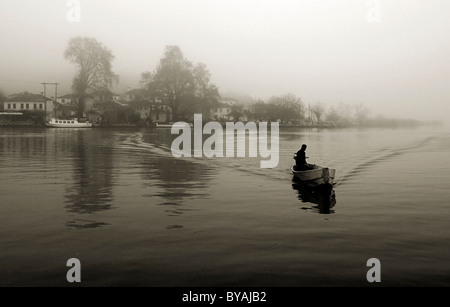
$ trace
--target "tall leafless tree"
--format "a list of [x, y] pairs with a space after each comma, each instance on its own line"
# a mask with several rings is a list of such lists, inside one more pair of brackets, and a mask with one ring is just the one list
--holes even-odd
[[284, 121], [299, 120], [304, 117], [304, 107], [301, 98], [291, 93], [286, 94], [281, 96], [274, 96], [269, 99], [268, 104], [274, 106], [274, 110], [272, 111], [276, 113], [277, 119]]
[[311, 107], [311, 111], [315, 116], [318, 122], [319, 124], [322, 116], [325, 111], [325, 106], [320, 102], [315, 102]]
[[67, 49], [65, 50], [64, 57], [77, 66], [78, 70], [77, 74], [73, 80], [72, 87], [73, 92], [78, 100], [78, 113], [81, 118], [84, 112], [84, 106], [86, 98], [100, 89], [111, 88], [114, 82], [119, 80], [112, 70], [112, 62], [114, 58], [113, 54], [108, 48], [104, 46], [94, 38], [86, 37], [73, 37], [69, 42]]
[[166, 46], [164, 55], [160, 60], [159, 64], [154, 72], [147, 72], [143, 73], [141, 82], [147, 90], [151, 98], [157, 98], [161, 99], [171, 107], [174, 119], [177, 120], [181, 114], [185, 114], [194, 109], [202, 109], [218, 101], [219, 97], [219, 92], [217, 87], [210, 83], [210, 74], [207, 70], [205, 64], [198, 64], [194, 66], [190, 61], [185, 58], [181, 50], [178, 46]]

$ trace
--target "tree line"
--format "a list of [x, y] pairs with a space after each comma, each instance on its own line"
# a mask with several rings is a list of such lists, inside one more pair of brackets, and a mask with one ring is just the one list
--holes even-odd
[[[173, 121], [189, 119], [195, 113], [202, 113], [205, 118], [209, 118], [211, 108], [218, 107], [220, 100], [219, 88], [211, 82], [211, 75], [204, 63], [193, 63], [186, 58], [178, 46], [166, 46], [162, 57], [153, 71], [146, 71], [142, 73], [140, 83], [142, 92], [146, 101], [161, 101], [172, 109], [172, 117]], [[369, 109], [362, 104], [353, 106], [341, 102], [338, 106], [327, 106], [321, 102], [305, 103], [300, 98], [291, 93], [278, 96], [274, 96], [266, 101], [256, 100], [249, 104], [236, 104], [232, 106], [229, 116], [238, 121], [245, 116], [254, 120], [260, 120], [279, 121], [289, 123], [302, 122], [308, 124], [336, 123], [345, 125], [352, 124], [363, 125], [369, 122]], [[111, 51], [94, 38], [84, 37], [75, 37], [70, 40], [64, 55], [67, 60], [76, 65], [78, 71], [72, 82], [72, 91], [78, 102], [79, 117], [83, 115], [85, 99], [90, 95], [106, 89], [111, 89], [112, 85], [120, 79], [112, 70], [112, 63], [114, 56]], [[371, 123], [393, 122], [378, 118], [377, 121], [371, 120]], [[0, 91], [0, 100], [2, 96]]]
[[211, 83], [210, 79], [211, 75], [205, 64], [200, 63], [194, 64], [185, 58], [181, 50], [178, 46], [167, 46], [164, 53], [156, 69], [152, 72], [149, 71], [142, 73], [141, 84], [148, 98], [153, 99], [159, 99], [172, 108], [173, 120], [189, 118], [189, 114], [198, 113], [208, 116], [211, 108], [218, 105], [220, 97], [219, 90], [217, 86]]
[[[179, 46], [167, 46], [163, 56], [155, 70], [143, 72], [141, 78], [141, 85], [146, 99], [162, 101], [171, 108], [174, 120], [182, 119], [190, 113], [195, 112], [208, 113], [210, 108], [218, 104], [220, 97], [218, 87], [210, 82], [210, 74], [205, 65], [201, 63], [195, 65], [185, 58]], [[78, 102], [78, 116], [83, 117], [85, 101], [88, 96], [111, 88], [114, 83], [118, 81], [118, 77], [112, 70], [112, 62], [114, 57], [111, 51], [95, 39], [87, 37], [76, 37], [71, 39], [64, 55], [71, 63], [75, 64], [78, 70], [72, 82], [72, 91]]]
[[306, 104], [300, 98], [290, 92], [280, 96], [274, 96], [266, 101], [259, 100], [253, 103], [250, 108], [251, 112], [246, 113], [242, 111], [239, 115], [244, 114], [258, 120], [280, 121], [284, 123], [302, 123], [308, 125], [318, 125], [326, 123], [333, 124], [349, 125], [355, 123], [359, 124], [366, 121], [370, 111], [362, 105], [353, 106], [341, 102], [337, 107], [333, 106], [328, 107], [320, 101]]
[[[0, 89], [0, 104], [2, 104], [6, 99], [6, 97], [3, 91]], [[2, 106], [0, 108], [3, 108], [3, 104]]]

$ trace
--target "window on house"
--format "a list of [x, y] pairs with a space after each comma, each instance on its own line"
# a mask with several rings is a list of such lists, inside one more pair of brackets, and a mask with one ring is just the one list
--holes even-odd
[[13, 104], [13, 109], [16, 109], [16, 104]]
[[23, 109], [24, 109], [24, 104], [21, 104], [20, 108]]
[[29, 104], [26, 104], [26, 109], [29, 109]]
[[42, 110], [43, 109], [43, 105], [41, 104], [39, 104], [39, 109]]
[[37, 104], [34, 104], [33, 108], [36, 109], [37, 109]]
[[8, 104], [8, 109], [11, 109], [11, 104]]

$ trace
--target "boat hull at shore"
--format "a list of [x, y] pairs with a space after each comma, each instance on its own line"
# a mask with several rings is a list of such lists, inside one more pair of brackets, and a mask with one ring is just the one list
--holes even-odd
[[335, 175], [335, 169], [325, 168], [327, 167], [318, 166], [314, 165], [314, 169], [300, 171], [296, 171], [294, 166], [291, 167], [291, 170], [294, 176], [294, 180], [305, 184], [308, 186], [317, 186], [327, 184], [333, 184]]
[[45, 123], [47, 127], [54, 128], [90, 128], [94, 125], [91, 123], [87, 121], [83, 122], [79, 122], [78, 119], [61, 119], [53, 118], [49, 120], [49, 121]]
[[164, 129], [168, 129], [175, 128], [182, 129], [188, 127], [192, 128], [193, 126], [193, 124], [174, 123], [164, 124], [156, 123], [155, 126], [157, 128]]

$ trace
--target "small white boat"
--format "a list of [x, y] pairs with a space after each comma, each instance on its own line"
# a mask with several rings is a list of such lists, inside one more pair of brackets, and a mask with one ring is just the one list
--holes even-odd
[[314, 169], [308, 170], [297, 171], [294, 166], [290, 167], [295, 179], [309, 186], [317, 186], [325, 184], [333, 184], [336, 170], [325, 167], [314, 165]]
[[184, 123], [176, 123], [162, 124], [156, 123], [155, 127], [158, 128], [166, 128], [164, 129], [178, 128], [180, 129], [188, 127], [192, 128], [193, 126], [192, 124]]
[[156, 128], [164, 128], [168, 129], [172, 128], [172, 125], [168, 124], [162, 124], [156, 123]]
[[65, 119], [51, 118], [46, 124], [47, 127], [56, 128], [90, 128], [94, 125], [88, 121], [79, 122], [78, 119]]

